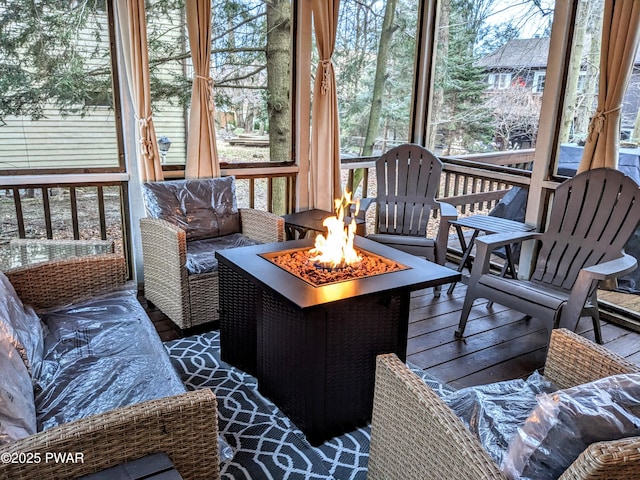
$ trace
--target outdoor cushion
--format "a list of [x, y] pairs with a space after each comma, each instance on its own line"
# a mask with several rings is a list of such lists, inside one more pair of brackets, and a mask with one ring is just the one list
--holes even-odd
[[181, 228], [186, 232], [187, 240], [194, 240], [222, 236], [240, 232], [240, 218], [236, 200], [235, 183], [235, 178], [231, 176], [217, 178], [153, 182], [143, 183], [143, 195], [148, 217], [163, 219]]
[[13, 344], [12, 340], [4, 334], [0, 334], [0, 370], [3, 376], [0, 385], [0, 446], [28, 436], [36, 432], [36, 420], [33, 389], [32, 381], [22, 358]]
[[500, 466], [512, 439], [518, 428], [523, 425], [537, 404], [536, 395], [543, 393], [550, 393], [556, 389], [539, 372], [535, 372], [525, 380], [517, 379], [470, 387], [460, 389], [442, 397], [445, 403], [452, 409], [465, 425], [480, 441], [483, 447]]
[[517, 478], [541, 480], [558, 478], [589, 445], [596, 442], [613, 440], [640, 435], [640, 373], [632, 373], [612, 376], [553, 393], [540, 395], [536, 407], [511, 442], [502, 469], [511, 478]]
[[37, 379], [36, 402], [38, 430], [44, 430], [57, 425], [124, 406], [182, 393], [186, 390], [167, 357], [157, 333], [137, 299], [135, 291], [117, 291], [88, 301], [50, 312], [42, 317], [50, 332], [45, 339], [45, 353], [41, 376]]
[[16, 349], [22, 358], [29, 373], [33, 376], [38, 376], [43, 356], [44, 334], [42, 323], [32, 307], [23, 305], [14, 288], [4, 273], [0, 272], [0, 335], [5, 336]]
[[215, 255], [215, 251], [230, 248], [253, 245], [257, 245], [257, 242], [240, 233], [234, 233], [229, 235], [213, 238], [199, 240], [195, 240], [187, 242], [187, 251], [186, 268], [190, 274], [199, 274], [217, 271], [218, 267], [218, 261]]

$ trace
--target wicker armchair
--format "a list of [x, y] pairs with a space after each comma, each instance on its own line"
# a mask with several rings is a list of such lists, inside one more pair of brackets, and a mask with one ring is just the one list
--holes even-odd
[[[16, 454], [16, 460], [39, 457], [30, 453], [38, 453], [42, 461], [30, 463], [25, 461], [0, 463], [0, 480], [72, 479], [156, 452], [165, 452], [185, 479], [219, 479], [217, 444], [217, 407], [215, 395], [209, 390], [200, 390], [132, 405], [60, 425], [8, 444], [0, 446], [0, 455]], [[49, 262], [13, 269], [6, 274], [23, 302], [40, 310], [108, 292], [125, 282], [125, 259], [115, 253]], [[83, 453], [83, 463], [45, 461], [45, 453], [71, 453]]]
[[[142, 240], [144, 279], [144, 294], [147, 300], [157, 307], [181, 329], [185, 329], [218, 320], [219, 294], [217, 270], [201, 273], [190, 273], [187, 267], [187, 252], [190, 240], [186, 226], [172, 218], [156, 218], [147, 217], [141, 220], [140, 224]], [[231, 208], [239, 212], [241, 233], [253, 241], [260, 243], [284, 241], [284, 219], [269, 212], [243, 208], [235, 209], [235, 187], [231, 187], [233, 196]], [[184, 181], [162, 182], [170, 187], [177, 184], [181, 189]], [[232, 176], [225, 179], [204, 179], [203, 182], [230, 181]], [[149, 202], [146, 209], [149, 213]]]
[[[477, 440], [439, 396], [392, 354], [377, 357], [376, 381], [373, 413], [368, 478], [372, 480], [387, 479], [419, 480], [432, 479], [502, 479], [506, 478]], [[640, 371], [640, 367], [563, 328], [553, 330], [544, 372], [545, 376], [560, 388], [567, 388], [615, 374]], [[624, 479], [637, 478], [640, 471], [640, 436], [614, 441], [591, 444], [562, 475], [560, 479]]]

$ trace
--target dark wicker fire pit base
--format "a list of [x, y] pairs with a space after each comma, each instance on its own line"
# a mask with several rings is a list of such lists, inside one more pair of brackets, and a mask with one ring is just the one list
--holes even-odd
[[375, 370], [375, 355], [394, 351], [403, 359], [406, 355], [407, 324], [401, 320], [408, 313], [401, 310], [408, 307], [410, 293], [375, 296], [345, 300], [304, 312], [265, 292], [262, 298], [262, 321], [258, 326], [258, 374], [260, 390], [277, 404], [305, 434], [312, 444], [318, 444], [331, 437], [353, 429], [371, 419]]
[[218, 251], [221, 312], [220, 322], [222, 355], [224, 360], [256, 375], [262, 392], [276, 403], [307, 436], [310, 442], [316, 444], [371, 419], [376, 354], [393, 352], [405, 360], [410, 291], [456, 281], [460, 276], [457, 272], [357, 236], [355, 245], [409, 267], [404, 270], [317, 287], [311, 285], [268, 261], [259, 255], [286, 249], [306, 248], [312, 244], [312, 239]]

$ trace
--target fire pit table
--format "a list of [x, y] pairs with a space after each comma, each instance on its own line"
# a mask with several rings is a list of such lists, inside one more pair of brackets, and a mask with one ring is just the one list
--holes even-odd
[[221, 355], [224, 360], [257, 376], [260, 391], [274, 402], [305, 434], [313, 445], [367, 422], [371, 419], [375, 370], [375, 357], [379, 354], [393, 352], [405, 361], [411, 291], [457, 281], [461, 277], [458, 272], [361, 237], [355, 237], [355, 248], [388, 264], [396, 264], [400, 267], [394, 271], [316, 286], [296, 273], [292, 273], [271, 261], [275, 255], [312, 248], [313, 240], [307, 239], [222, 250], [215, 253], [219, 263]]

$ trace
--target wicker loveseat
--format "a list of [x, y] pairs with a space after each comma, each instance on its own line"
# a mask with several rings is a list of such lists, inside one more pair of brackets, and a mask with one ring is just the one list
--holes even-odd
[[[0, 405], [0, 480], [72, 479], [157, 452], [165, 452], [185, 479], [215, 479], [219, 477], [216, 398], [210, 390], [186, 392], [152, 324], [137, 300], [135, 289], [117, 288], [124, 283], [125, 261], [120, 255], [107, 254], [50, 262], [10, 270], [6, 276], [0, 272]], [[65, 454], [66, 461], [55, 460], [54, 454]]]
[[219, 300], [217, 263], [214, 250], [252, 244], [284, 241], [284, 220], [277, 215], [264, 211], [237, 207], [234, 176], [217, 178], [146, 183], [143, 188], [147, 216], [140, 223], [142, 241], [145, 297], [173, 321], [179, 328], [184, 329], [219, 320]]
[[[417, 480], [434, 479], [502, 479], [507, 478], [475, 437], [440, 397], [412, 372], [393, 353], [377, 357], [376, 381], [373, 413], [368, 478], [372, 480], [389, 479]], [[640, 371], [640, 367], [565, 329], [553, 330], [543, 376], [560, 388], [569, 388], [614, 375]], [[640, 478], [640, 436], [611, 441], [603, 441], [589, 445], [559, 478], [564, 479], [623, 479]]]

